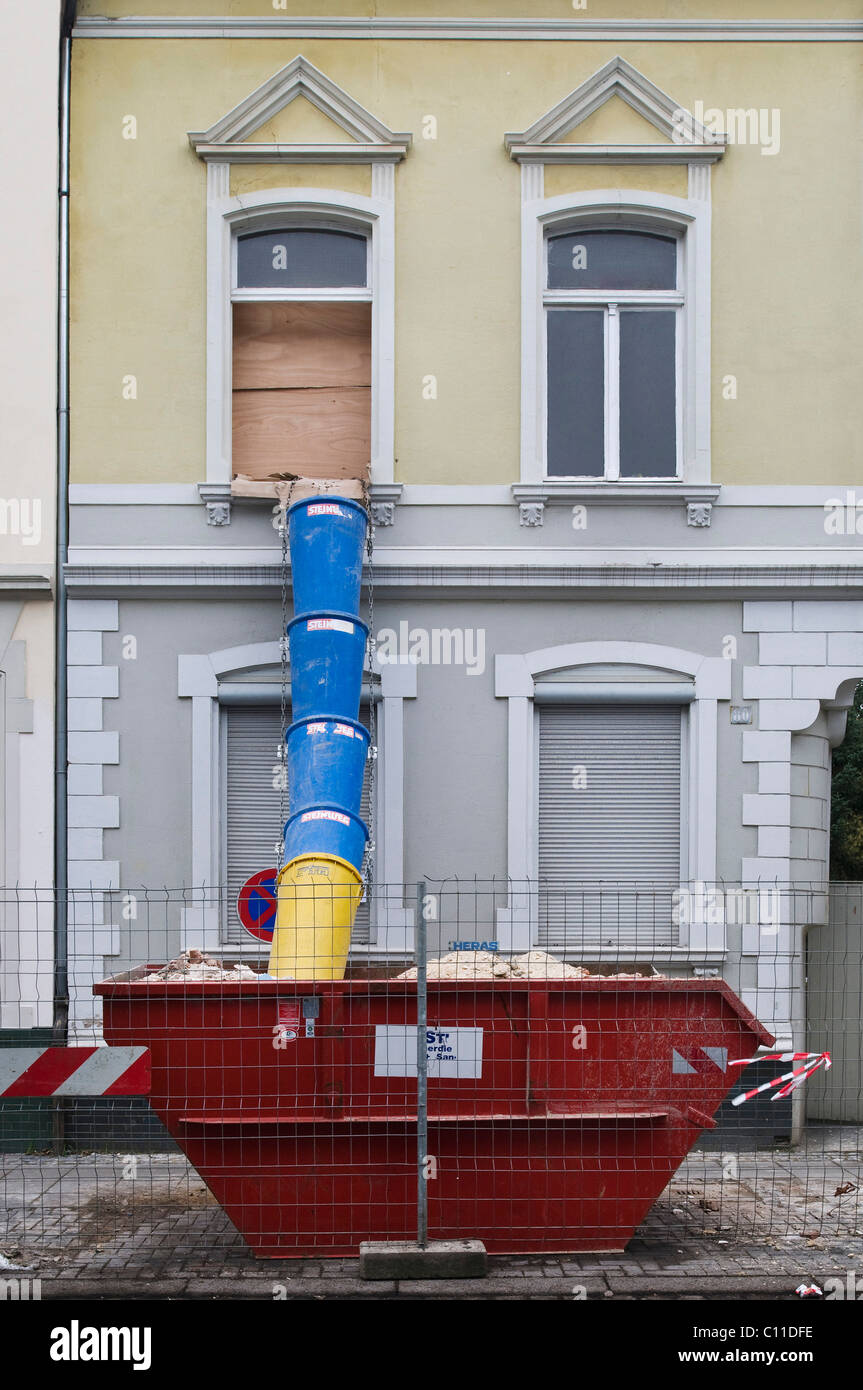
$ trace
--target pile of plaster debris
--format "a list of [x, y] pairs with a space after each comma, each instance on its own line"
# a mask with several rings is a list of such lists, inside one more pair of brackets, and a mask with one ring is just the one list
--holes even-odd
[[[455, 979], [532, 978], [536, 979], [587, 978], [638, 979], [646, 977], [639, 974], [621, 974], [610, 976], [595, 976], [586, 967], [570, 965], [541, 950], [533, 950], [521, 955], [507, 958], [493, 952], [464, 950], [450, 952], [438, 958], [430, 959], [427, 968], [428, 980]], [[409, 980], [417, 979], [417, 969], [413, 967], [398, 975], [396, 979]], [[650, 978], [662, 978], [654, 971]]]
[[[511, 978], [516, 979], [560, 979], [599, 978], [630, 980], [647, 978], [640, 974], [622, 974], [602, 976], [582, 966], [570, 965], [541, 950], [533, 950], [518, 956], [506, 957], [493, 952], [463, 950], [451, 952], [428, 961], [427, 976], [428, 980], [485, 979]], [[258, 981], [261, 977], [243, 963], [227, 965], [197, 948], [190, 948], [158, 970], [144, 975], [144, 982], [183, 981]], [[418, 976], [414, 966], [394, 978], [413, 981]], [[651, 970], [651, 978], [665, 978]]]
[[228, 981], [255, 980], [259, 977], [246, 964], [225, 965], [220, 961], [204, 954], [202, 950], [197, 948], [190, 948], [156, 972], [150, 973], [144, 977], [145, 982], [176, 981], [182, 980], [195, 981]]

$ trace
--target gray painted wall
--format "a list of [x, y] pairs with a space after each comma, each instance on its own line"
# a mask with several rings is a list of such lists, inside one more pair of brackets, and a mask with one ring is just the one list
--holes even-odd
[[[861, 543], [861, 535], [826, 534], [824, 505], [782, 506], [779, 488], [776, 506], [730, 505], [720, 501], [713, 505], [710, 528], [688, 526], [683, 500], [648, 506], [637, 501], [587, 502], [586, 529], [573, 530], [571, 501], [546, 505], [542, 528], [522, 528], [517, 505], [505, 497], [500, 503], [480, 506], [399, 503], [392, 526], [378, 531], [380, 543], [408, 546], [434, 544], [520, 545], [528, 541], [538, 549], [563, 546], [583, 552], [590, 549], [645, 545], [691, 549], [693, 559], [718, 547], [795, 547], [843, 550]], [[70, 542], [73, 547], [126, 544], [240, 547], [276, 545], [269, 502], [242, 500], [233, 502], [230, 527], [208, 527], [205, 508], [197, 499], [185, 505], [166, 504], [145, 506], [76, 504], [71, 508]], [[841, 500], [849, 489], [835, 488], [835, 496]]]
[[[634, 601], [563, 599], [395, 599], [391, 592], [376, 599], [376, 631], [409, 623], [409, 629], [467, 628], [484, 633], [485, 670], [469, 675], [465, 666], [420, 665], [416, 697], [405, 706], [405, 877], [506, 877], [507, 702], [494, 697], [494, 656], [608, 637], [689, 648], [709, 656], [721, 655], [723, 638], [734, 635], [745, 660], [753, 643], [752, 634], [742, 634], [740, 604], [732, 601]], [[119, 667], [120, 697], [106, 705], [106, 727], [120, 733], [120, 762], [104, 769], [104, 793], [120, 797], [120, 827], [105, 831], [104, 857], [120, 861], [122, 886], [180, 887], [191, 884], [191, 703], [177, 696], [177, 656], [279, 639], [279, 601], [268, 596], [235, 598], [228, 595], [207, 600], [150, 598], [120, 602], [118, 630], [103, 636], [103, 661]], [[740, 824], [740, 793], [755, 789], [755, 766], [740, 762], [742, 729], [729, 723], [728, 706], [722, 703], [719, 723], [718, 868], [721, 877], [739, 879], [741, 855], [755, 853], [755, 830]], [[137, 643], [136, 659], [123, 659], [124, 641], [132, 635]]]

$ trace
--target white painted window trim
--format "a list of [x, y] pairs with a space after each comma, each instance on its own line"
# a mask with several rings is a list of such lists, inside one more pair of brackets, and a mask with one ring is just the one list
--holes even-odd
[[[674, 234], [680, 242], [679, 288], [683, 298], [678, 336], [680, 477], [664, 481], [702, 484], [710, 482], [710, 220], [709, 179], [689, 177], [699, 197], [681, 198], [636, 190], [608, 189], [561, 195], [550, 198], [531, 196], [543, 183], [535, 171], [523, 179], [522, 226], [522, 376], [521, 399], [521, 483], [539, 487], [566, 480], [546, 476], [545, 345], [546, 292], [545, 285], [545, 234], [573, 222], [576, 231], [601, 224]], [[637, 487], [642, 480], [625, 480]]]
[[[714, 883], [716, 874], [718, 702], [731, 699], [731, 662], [692, 651], [655, 644], [625, 641], [597, 641], [562, 645], [518, 655], [500, 655], [496, 657], [495, 695], [508, 701], [507, 873], [510, 887], [508, 904], [497, 912], [497, 936], [502, 950], [522, 951], [534, 948], [538, 939], [537, 901], [538, 863], [538, 735], [534, 696], [538, 677], [577, 666], [626, 664], [678, 672], [692, 679], [694, 687], [682, 753], [686, 790], [683, 805], [685, 880]], [[703, 922], [681, 923], [679, 945], [666, 951], [696, 963], [721, 959], [725, 951], [724, 926]]]
[[254, 302], [373, 302], [373, 293], [370, 289], [349, 287], [338, 289], [311, 288], [307, 290], [283, 290], [271, 288], [249, 289], [239, 289], [235, 287], [231, 292], [232, 303]]
[[[202, 944], [209, 950], [223, 950], [218, 892], [223, 881], [221, 815], [224, 799], [223, 772], [220, 745], [221, 714], [218, 688], [223, 680], [239, 673], [268, 666], [278, 669], [280, 662], [278, 642], [245, 645], [201, 655], [178, 656], [178, 696], [192, 701], [191, 771], [192, 819], [191, 868], [192, 900], [183, 911], [183, 946]], [[417, 670], [413, 664], [380, 667], [381, 695], [377, 713], [377, 786], [375, 815], [376, 869], [370, 910], [377, 941], [358, 949], [374, 954], [413, 954], [414, 910], [404, 907], [397, 887], [404, 882], [404, 739], [403, 700], [416, 698]]]
[[[371, 482], [386, 483], [394, 481], [394, 165], [377, 163], [372, 170], [373, 197], [320, 188], [279, 188], [233, 197], [229, 193], [230, 166], [226, 161], [207, 164], [207, 364], [206, 483], [229, 486], [232, 473], [232, 267], [234, 235], [239, 231], [265, 227], [286, 219], [319, 225], [322, 219], [345, 226], [362, 227], [370, 240], [370, 284], [373, 288], [372, 311]], [[351, 298], [351, 291], [334, 293], [304, 292], [296, 298]], [[290, 297], [279, 291], [274, 296], [255, 291], [254, 298]], [[356, 297], [368, 299], [366, 290]]]

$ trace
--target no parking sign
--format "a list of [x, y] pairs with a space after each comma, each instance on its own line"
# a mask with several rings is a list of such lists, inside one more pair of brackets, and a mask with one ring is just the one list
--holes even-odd
[[237, 912], [241, 923], [245, 930], [258, 940], [271, 944], [276, 918], [277, 899], [276, 886], [277, 869], [269, 868], [258, 872], [250, 877], [241, 888], [237, 902]]

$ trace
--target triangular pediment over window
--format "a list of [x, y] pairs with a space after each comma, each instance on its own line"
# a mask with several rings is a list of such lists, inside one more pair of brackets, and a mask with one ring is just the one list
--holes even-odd
[[[396, 163], [404, 158], [411, 144], [411, 133], [394, 132], [300, 54], [204, 132], [188, 132], [192, 148], [204, 160], [253, 163], [272, 162]], [[271, 139], [278, 127], [273, 124], [281, 112], [299, 97], [316, 109], [335, 127], [332, 139]], [[325, 127], [313, 132], [317, 137], [326, 135]]]
[[[714, 134], [691, 113], [620, 56], [616, 56], [522, 132], [506, 134], [505, 145], [512, 158], [518, 162], [561, 163], [669, 163], [716, 162], [725, 150], [724, 136]], [[631, 113], [635, 113], [644, 129], [642, 134]], [[622, 113], [621, 103], [629, 110]]]

